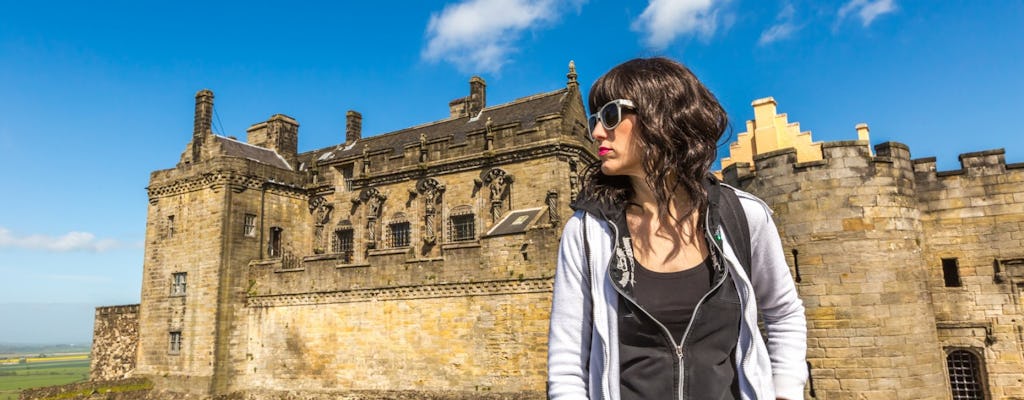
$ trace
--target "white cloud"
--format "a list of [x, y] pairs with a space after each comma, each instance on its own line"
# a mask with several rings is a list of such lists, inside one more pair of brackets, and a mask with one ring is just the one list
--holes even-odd
[[763, 32], [758, 40], [758, 44], [762, 46], [770, 44], [780, 40], [790, 38], [800, 27], [795, 24], [793, 20], [795, 15], [795, 9], [792, 4], [787, 4], [776, 17], [776, 24]]
[[773, 26], [762, 33], [758, 41], [758, 44], [763, 46], [780, 40], [790, 38], [797, 29], [797, 27], [791, 22], [787, 21]]
[[9, 230], [0, 226], [0, 248], [16, 248], [54, 252], [70, 252], [77, 251], [102, 252], [124, 247], [122, 243], [113, 239], [97, 239], [94, 234], [87, 232], [70, 232], [58, 237], [38, 234], [25, 236], [16, 236]]
[[845, 4], [839, 9], [838, 14], [837, 25], [841, 23], [846, 17], [852, 13], [857, 15], [861, 20], [863, 27], [867, 27], [878, 17], [884, 14], [890, 13], [898, 9], [893, 0], [851, 0]]
[[664, 49], [679, 36], [691, 34], [696, 34], [703, 38], [708, 39], [714, 34], [718, 25], [718, 19], [719, 9], [714, 6], [725, 2], [714, 0], [650, 0], [649, 5], [632, 25], [632, 30], [643, 33], [645, 45], [656, 50]]
[[562, 4], [575, 6], [578, 11], [584, 0], [575, 0], [567, 2], [559, 2], [555, 0], [467, 0], [462, 2], [445, 6], [442, 11], [431, 15], [427, 28], [428, 43], [422, 53], [422, 59], [434, 62], [442, 60], [453, 64], [464, 72], [476, 73], [481, 72], [497, 72], [509, 61], [512, 54], [517, 52], [516, 43], [521, 36], [523, 31], [556, 21], [560, 16]]

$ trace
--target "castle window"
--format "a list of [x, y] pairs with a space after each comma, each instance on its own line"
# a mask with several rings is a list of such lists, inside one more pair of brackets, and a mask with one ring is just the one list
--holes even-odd
[[169, 333], [169, 353], [176, 354], [180, 353], [182, 344], [182, 333], [179, 331], [173, 331]]
[[450, 217], [451, 230], [450, 233], [450, 241], [454, 242], [459, 241], [467, 241], [475, 239], [475, 216], [472, 214], [464, 214], [460, 215], [454, 215]]
[[175, 230], [175, 219], [174, 215], [170, 215], [167, 217], [166, 228], [166, 234], [168, 239], [172, 238], [174, 236]]
[[970, 351], [962, 349], [957, 349], [950, 352], [947, 356], [947, 365], [953, 400], [973, 400], [977, 399], [982, 400], [986, 398], [982, 388], [981, 375], [982, 377], [981, 364], [977, 355]]
[[268, 251], [269, 257], [274, 258], [281, 257], [281, 247], [282, 241], [283, 229], [279, 227], [272, 227], [270, 230], [270, 239], [268, 245]]
[[943, 276], [946, 287], [958, 287], [962, 286], [961, 279], [960, 279], [958, 262], [957, 258], [943, 258], [942, 260]]
[[243, 230], [244, 236], [249, 237], [254, 237], [256, 234], [256, 228], [255, 223], [256, 219], [256, 215], [252, 214], [244, 214], [244, 221]]
[[348, 229], [336, 229], [332, 238], [332, 252], [341, 255], [345, 262], [351, 262], [354, 249], [354, 231], [350, 228]]
[[397, 222], [389, 224], [390, 242], [390, 247], [398, 248], [399, 247], [407, 247], [410, 245], [411, 227], [410, 222]]
[[343, 180], [343, 191], [353, 191], [353, 164], [349, 164], [341, 167], [341, 173]]
[[171, 296], [183, 296], [186, 294], [187, 278], [187, 273], [184, 272], [172, 273], [172, 277]]

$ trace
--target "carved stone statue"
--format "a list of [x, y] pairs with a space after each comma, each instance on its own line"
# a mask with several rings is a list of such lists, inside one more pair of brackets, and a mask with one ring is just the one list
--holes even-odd
[[428, 244], [432, 244], [436, 243], [435, 223], [436, 215], [436, 206], [440, 199], [442, 193], [446, 187], [433, 178], [421, 179], [417, 184], [417, 191], [422, 197], [424, 201], [424, 242]]

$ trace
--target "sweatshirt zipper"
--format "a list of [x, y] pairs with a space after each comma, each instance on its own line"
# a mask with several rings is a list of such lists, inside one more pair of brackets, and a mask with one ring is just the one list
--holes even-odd
[[[678, 400], [684, 400], [684, 380], [685, 374], [684, 363], [685, 347], [686, 339], [691, 330], [701, 306], [711, 293], [715, 292], [725, 281], [726, 275], [722, 273], [722, 276], [710, 290], [704, 294], [698, 302], [691, 318], [678, 345], [676, 345], [669, 330], [661, 323], [642, 307], [630, 296], [626, 295], [618, 285], [612, 284], [613, 288], [622, 296], [633, 304], [660, 328], [662, 332], [673, 346], [677, 357], [679, 368], [679, 384], [676, 390]], [[620, 241], [619, 230], [615, 223], [611, 223], [607, 216], [601, 215], [605, 220], [610, 222], [608, 225], [612, 227], [615, 239], [614, 246], [618, 246]], [[715, 270], [721, 272], [722, 267], [714, 253], [710, 255]], [[713, 238], [709, 237], [714, 244], [715, 248], [721, 250], [717, 245]], [[605, 360], [605, 368], [608, 368], [608, 358], [606, 355]], [[708, 226], [706, 222], [705, 227], [705, 233], [709, 235]], [[707, 218], [707, 212], [705, 212], [705, 218]]]

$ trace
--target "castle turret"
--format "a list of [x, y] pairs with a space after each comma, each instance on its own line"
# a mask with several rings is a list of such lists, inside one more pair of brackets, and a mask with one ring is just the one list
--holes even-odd
[[[750, 166], [742, 164], [724, 170], [726, 179], [765, 200], [772, 210], [791, 266], [795, 266], [794, 277], [799, 276], [798, 290], [807, 310], [808, 332], [808, 359], [818, 398], [843, 397], [852, 392], [869, 393], [880, 399], [947, 399], [945, 364], [928, 287], [928, 269], [922, 254], [921, 213], [917, 198], [909, 149], [900, 143], [885, 143], [876, 147], [877, 157], [871, 155], [868, 141], [821, 142], [821, 159], [801, 163], [798, 149], [791, 147], [752, 155], [752, 174], [737, 170]], [[762, 141], [755, 137], [758, 147], [773, 140]], [[866, 138], [866, 126], [857, 129]]]

